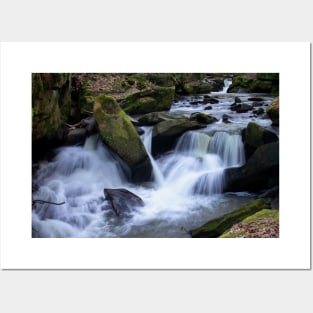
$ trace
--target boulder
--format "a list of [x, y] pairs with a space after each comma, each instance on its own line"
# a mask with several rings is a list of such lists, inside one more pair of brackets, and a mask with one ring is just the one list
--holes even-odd
[[126, 113], [131, 115], [138, 114], [143, 114], [147, 113], [154, 112], [166, 111], [170, 109], [172, 104], [174, 100], [175, 91], [175, 87], [165, 87], [153, 86], [155, 87], [148, 88], [138, 92], [130, 94], [126, 98], [121, 101], [121, 106]]
[[277, 142], [261, 145], [253, 154], [246, 164], [243, 167], [229, 168], [224, 171], [224, 178], [225, 180], [224, 191], [258, 191], [270, 188], [273, 186], [278, 185], [279, 181], [279, 143]]
[[241, 103], [242, 102], [240, 98], [237, 96], [236, 96], [234, 100], [235, 102], [235, 104]]
[[202, 94], [209, 93], [214, 90], [213, 84], [209, 82], [197, 81], [194, 81], [183, 84], [183, 88], [182, 93], [185, 94]]
[[165, 121], [173, 119], [172, 117], [164, 113], [158, 112], [151, 112], [153, 113], [149, 113], [142, 116], [138, 119], [139, 122], [144, 125], [151, 126], [163, 121]]
[[258, 147], [262, 146], [262, 145], [278, 141], [278, 138], [276, 134], [270, 131], [265, 129], [259, 125], [253, 122], [250, 122], [247, 127], [247, 128], [243, 130], [243, 139], [245, 147], [246, 160], [247, 159], [248, 159]]
[[[144, 206], [144, 203], [142, 199], [136, 195], [126, 189], [104, 189], [104, 193], [106, 200], [110, 203], [110, 207], [111, 207], [117, 216], [123, 215], [127, 215], [137, 208], [140, 207]], [[106, 206], [102, 208], [106, 210], [109, 206]]]
[[97, 130], [96, 127], [96, 122], [94, 117], [93, 116], [81, 120], [81, 126], [85, 128], [87, 132], [88, 136], [89, 135], [95, 134]]
[[259, 115], [266, 113], [265, 112], [263, 108], [259, 108], [256, 110], [256, 114]]
[[269, 117], [272, 121], [272, 125], [275, 126], [279, 126], [279, 97], [275, 97], [277, 98], [274, 98], [266, 110]]
[[66, 145], [76, 145], [83, 144], [87, 136], [87, 132], [85, 128], [79, 128], [75, 129], [69, 130], [68, 134], [65, 135], [64, 141]]
[[248, 102], [249, 101], [257, 102], [264, 101], [264, 99], [259, 97], [252, 97], [248, 98]]
[[200, 112], [196, 112], [191, 114], [190, 119], [192, 121], [196, 121], [201, 124], [210, 124], [217, 121], [218, 120], [214, 117]]
[[237, 103], [239, 104], [235, 104], [231, 105], [230, 109], [233, 111], [236, 111], [238, 113], [244, 113], [248, 112], [248, 111], [253, 109], [254, 108], [250, 105], [245, 103]]
[[146, 164], [144, 173], [146, 174], [138, 177], [139, 181], [144, 181], [150, 179], [152, 168], [146, 150], [135, 128], [124, 111], [119, 106], [114, 98], [104, 95], [96, 97], [94, 105], [94, 115], [101, 139], [107, 146], [121, 158], [130, 169], [131, 174], [131, 178], [133, 181], [136, 174], [135, 168], [142, 164]]
[[212, 106], [208, 106], [203, 109], [205, 110], [212, 110]]
[[234, 225], [240, 222], [246, 218], [262, 210], [266, 209], [270, 209], [270, 204], [263, 199], [257, 199], [233, 212], [225, 215], [217, 219], [210, 221], [198, 228], [190, 231], [193, 238], [215, 238], [220, 236]]
[[180, 118], [172, 120], [164, 121], [159, 123], [153, 127], [152, 138], [152, 155], [156, 155], [161, 153], [167, 151], [172, 148], [175, 143], [177, 138], [185, 132], [189, 130], [199, 129], [205, 127], [205, 126], [199, 124], [198, 122], [189, 120], [184, 118]]
[[212, 104], [216, 104], [220, 102], [219, 101], [218, 99], [207, 96], [205, 96], [202, 103], [204, 104], [208, 104], [208, 103]]
[[224, 114], [222, 117], [222, 121], [225, 123], [231, 123], [231, 121], [229, 121], [229, 117], [230, 118], [228, 115]]

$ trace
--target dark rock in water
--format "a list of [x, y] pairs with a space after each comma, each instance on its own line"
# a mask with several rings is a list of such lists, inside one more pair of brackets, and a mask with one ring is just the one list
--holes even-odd
[[229, 120], [230, 117], [228, 115], [224, 114], [222, 118], [222, 121], [225, 123], [231, 123]]
[[265, 113], [265, 112], [263, 108], [259, 108], [256, 112], [257, 116], [258, 115]]
[[240, 98], [236, 96], [235, 99], [234, 99], [236, 104], [239, 103], [241, 103], [242, 102]]
[[257, 199], [233, 212], [225, 215], [217, 219], [210, 221], [198, 228], [191, 231], [192, 238], [215, 238], [220, 236], [229, 229], [235, 224], [239, 223], [246, 218], [264, 209], [270, 209], [270, 204], [263, 199]]
[[195, 100], [197, 101], [191, 101], [190, 103], [191, 105], [195, 105], [202, 104], [202, 101], [201, 101]]
[[229, 168], [224, 171], [225, 182], [224, 191], [258, 191], [270, 188], [279, 183], [279, 143], [277, 142], [263, 145], [258, 148], [244, 166], [235, 168]]
[[140, 207], [144, 206], [144, 203], [142, 199], [136, 195], [126, 189], [104, 189], [104, 194], [106, 198], [107, 201], [109, 201], [113, 209], [117, 216], [123, 215], [129, 213], [138, 207]]
[[210, 124], [217, 121], [217, 119], [215, 117], [198, 112], [194, 112], [196, 113], [191, 114], [190, 119], [192, 121], [197, 121], [198, 123], [205, 124]]
[[161, 122], [154, 126], [152, 134], [152, 154], [155, 155], [162, 153], [171, 149], [180, 135], [189, 130], [199, 129], [205, 127], [197, 122], [195, 121], [191, 121], [185, 118], [178, 118], [180, 119], [175, 119]]
[[203, 104], [208, 104], [208, 103], [212, 104], [216, 104], [219, 103], [219, 100], [215, 98], [209, 97], [204, 97]]
[[87, 134], [87, 132], [85, 128], [79, 128], [75, 129], [69, 130], [68, 134], [65, 136], [64, 140], [66, 145], [74, 145], [83, 144], [86, 138]]
[[254, 108], [250, 105], [244, 103], [240, 103], [240, 104], [231, 105], [231, 108], [229, 108], [233, 111], [236, 111], [238, 113], [244, 113], [248, 112], [248, 111], [253, 109]]
[[212, 110], [212, 106], [208, 106], [203, 109], [205, 110]]
[[260, 101], [264, 101], [264, 99], [259, 97], [252, 97], [247, 99], [249, 100], [247, 101], [254, 101], [259, 102]]
[[163, 121], [170, 120], [174, 118], [162, 112], [152, 112], [141, 116], [138, 120], [139, 122], [144, 125], [151, 126]]
[[253, 122], [250, 122], [247, 127], [247, 128], [243, 130], [243, 137], [245, 148], [246, 159], [248, 159], [254, 152], [257, 148], [265, 144], [266, 144], [279, 141], [278, 140], [278, 138], [276, 134], [270, 131], [265, 129], [259, 125]]
[[263, 102], [253, 102], [252, 105], [254, 107], [258, 107], [263, 105]]

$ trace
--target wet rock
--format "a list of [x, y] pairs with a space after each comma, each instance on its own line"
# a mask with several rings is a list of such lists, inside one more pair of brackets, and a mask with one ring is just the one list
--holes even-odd
[[[124, 215], [126, 215], [130, 213], [137, 208], [140, 207], [144, 206], [144, 203], [142, 199], [138, 196], [131, 192], [126, 189], [121, 188], [123, 189], [104, 189], [104, 194], [106, 199], [110, 204], [110, 205], [117, 216]], [[109, 208], [109, 206], [105, 206], [107, 207], [101, 209], [105, 209]]]
[[243, 137], [245, 148], [246, 159], [248, 159], [258, 147], [262, 146], [262, 145], [278, 141], [278, 138], [276, 134], [268, 130], [253, 122], [250, 122], [247, 127], [247, 128], [243, 130]]
[[219, 100], [215, 98], [209, 97], [204, 97], [203, 102], [203, 104], [208, 104], [208, 103], [212, 104], [216, 104], [219, 103]]
[[203, 109], [205, 110], [212, 110], [212, 106], [208, 106]]
[[198, 112], [194, 112], [196, 113], [191, 114], [190, 119], [192, 121], [196, 121], [201, 124], [210, 124], [217, 121], [217, 119], [215, 117]]
[[264, 101], [264, 99], [259, 97], [252, 97], [247, 99], [249, 100], [247, 101], [252, 101], [257, 102]]
[[150, 126], [154, 125], [163, 121], [171, 120], [174, 118], [162, 112], [153, 112], [144, 115], [138, 119], [139, 122], [144, 125]]
[[270, 188], [279, 184], [279, 143], [276, 142], [263, 145], [256, 149], [256, 150], [248, 161], [244, 166], [235, 168], [229, 168], [224, 171], [225, 183], [224, 192], [229, 191], [258, 191]]
[[178, 137], [184, 133], [185, 131], [203, 128], [204, 126], [195, 121], [191, 121], [185, 118], [175, 119], [166, 121], [162, 121], [153, 127], [152, 138], [152, 155], [156, 155], [171, 149], [175, 143]]
[[87, 132], [85, 128], [79, 128], [75, 129], [69, 130], [68, 134], [64, 136], [64, 141], [66, 145], [74, 145], [83, 144], [86, 138], [87, 134]]
[[129, 168], [131, 173], [130, 175], [132, 180], [135, 173], [135, 168], [142, 164], [147, 164], [146, 171], [145, 170], [146, 175], [139, 177], [140, 181], [145, 181], [150, 178], [152, 169], [151, 163], [148, 162], [149, 158], [145, 148], [134, 126], [125, 113], [119, 106], [114, 98], [102, 94], [95, 99], [94, 110], [94, 114], [100, 136], [103, 142], [124, 161]]
[[243, 103], [238, 103], [240, 104], [235, 104], [235, 105], [233, 104], [230, 109], [233, 111], [236, 111], [238, 113], [244, 113], [248, 112], [248, 111], [253, 109], [253, 107], [251, 105]]
[[135, 126], [137, 132], [140, 136], [144, 134], [144, 131], [141, 127]]
[[215, 238], [220, 236], [234, 225], [240, 222], [246, 218], [262, 210], [266, 209], [270, 209], [270, 204], [263, 199], [257, 199], [233, 212], [225, 215], [217, 219], [210, 221], [198, 228], [191, 231], [192, 238]]
[[96, 126], [96, 122], [94, 117], [87, 117], [89, 118], [82, 119], [81, 122], [81, 126], [85, 128], [87, 132], [88, 135], [91, 135], [96, 133], [97, 131]]
[[235, 97], [235, 99], [234, 99], [236, 104], [239, 103], [241, 103], [242, 102], [240, 98], [239, 97]]
[[224, 114], [222, 118], [222, 121], [225, 123], [231, 123], [229, 120], [230, 117], [228, 115]]
[[263, 108], [258, 108], [260, 109], [256, 110], [256, 114], [259, 115], [264, 114], [262, 113], [266, 113], [265, 112]]

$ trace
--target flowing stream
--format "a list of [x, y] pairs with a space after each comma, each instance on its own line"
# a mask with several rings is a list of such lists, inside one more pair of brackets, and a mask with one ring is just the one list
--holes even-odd
[[[62, 147], [57, 150], [52, 161], [42, 161], [33, 178], [33, 182], [41, 188], [33, 194], [33, 198], [62, 204], [36, 203], [32, 216], [33, 237], [190, 237], [182, 228], [189, 230], [200, 226], [206, 222], [236, 209], [254, 199], [255, 195], [244, 192], [238, 193], [222, 193], [224, 168], [245, 165], [244, 149], [241, 137], [241, 131], [250, 121], [254, 121], [265, 127], [270, 128], [270, 120], [256, 117], [249, 113], [236, 114], [229, 109], [236, 95], [246, 101], [251, 95], [244, 94], [238, 95], [225, 93], [231, 82], [228, 78], [222, 91], [210, 94], [220, 101], [213, 105], [211, 111], [205, 111], [205, 104], [191, 105], [193, 99], [203, 99], [204, 96], [186, 96], [174, 102], [169, 114], [189, 117], [194, 112], [206, 112], [220, 120], [200, 130], [185, 132], [178, 140], [174, 149], [156, 159], [151, 156], [152, 135], [153, 127], [143, 127], [145, 132], [141, 137], [150, 158], [153, 168], [153, 182], [139, 185], [129, 183], [119, 163], [112, 153], [105, 147], [97, 135], [90, 136], [83, 146]], [[108, 204], [103, 192], [103, 188], [125, 188], [142, 198], [146, 205], [136, 209], [126, 216], [116, 216], [112, 210], [102, 209]], [[230, 123], [226, 124], [221, 121], [224, 114], [228, 114]], [[273, 98], [264, 95], [264, 108]]]

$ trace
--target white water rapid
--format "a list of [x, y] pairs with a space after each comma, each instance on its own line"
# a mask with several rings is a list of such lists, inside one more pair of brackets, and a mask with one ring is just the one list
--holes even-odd
[[[62, 147], [55, 151], [55, 157], [50, 161], [42, 161], [33, 177], [33, 182], [39, 189], [33, 193], [33, 200], [42, 200], [64, 204], [35, 203], [32, 215], [32, 237], [188, 237], [182, 226], [188, 230], [198, 227], [212, 219], [234, 210], [250, 201], [255, 196], [245, 193], [233, 193], [223, 194], [223, 173], [225, 168], [244, 165], [245, 161], [244, 150], [240, 132], [252, 118], [247, 114], [234, 114], [228, 109], [234, 98], [227, 94], [218, 93], [219, 102], [208, 112], [220, 120], [225, 113], [229, 115], [230, 125], [222, 122], [210, 124], [204, 129], [186, 132], [178, 139], [174, 148], [155, 160], [151, 154], [152, 137], [153, 127], [143, 127], [144, 133], [141, 137], [151, 161], [153, 170], [151, 182], [139, 185], [132, 184], [128, 181], [118, 160], [104, 145], [96, 134], [88, 138], [83, 146]], [[118, 216], [110, 209], [104, 209], [108, 203], [103, 193], [103, 188], [125, 188], [142, 198], [146, 205], [136, 209], [126, 216]], [[205, 112], [205, 105], [191, 106], [192, 97], [189, 96], [176, 101], [168, 113], [173, 115], [182, 114], [187, 117], [195, 111]], [[260, 119], [255, 120], [262, 126], [269, 121]], [[266, 97], [263, 103], [268, 103], [271, 99]]]

